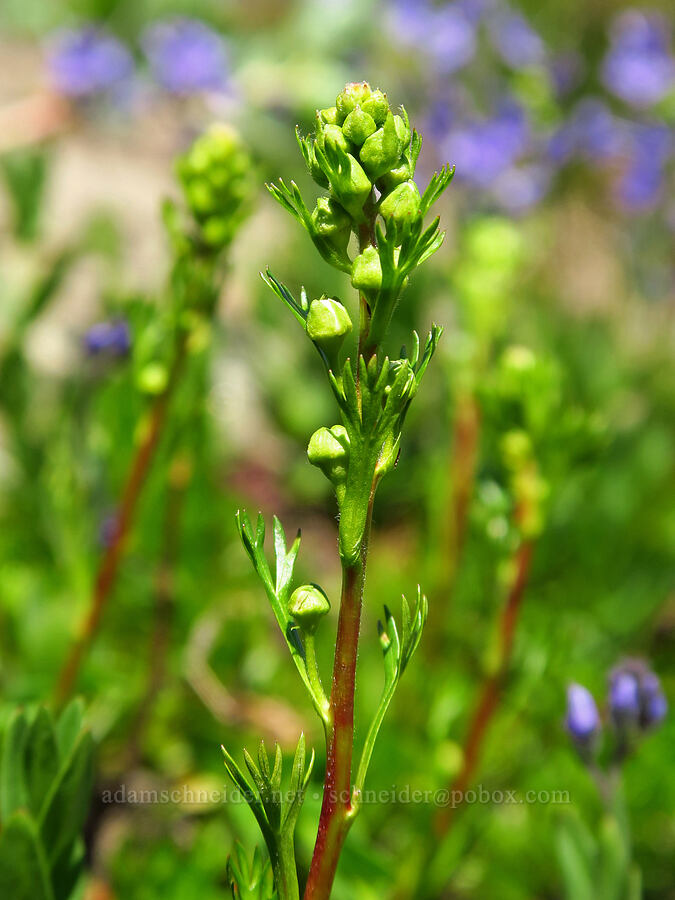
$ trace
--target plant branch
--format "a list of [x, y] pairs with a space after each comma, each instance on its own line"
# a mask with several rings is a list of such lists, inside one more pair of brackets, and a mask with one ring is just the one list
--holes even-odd
[[60, 708], [71, 694], [76, 682], [84, 656], [94, 640], [116, 581], [120, 563], [134, 522], [135, 513], [162, 435], [171, 398], [180, 379], [187, 352], [187, 332], [181, 330], [178, 335], [172, 363], [166, 388], [156, 399], [152, 408], [148, 425], [130, 466], [115, 521], [114, 532], [98, 568], [89, 604], [89, 611], [82, 625], [79, 637], [73, 645], [59, 676], [54, 696], [55, 705]]

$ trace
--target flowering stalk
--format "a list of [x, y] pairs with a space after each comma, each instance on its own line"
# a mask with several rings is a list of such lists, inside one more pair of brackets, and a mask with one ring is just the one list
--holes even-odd
[[164, 211], [165, 222], [172, 243], [171, 306], [167, 313], [173, 334], [173, 349], [167, 366], [152, 360], [140, 372], [141, 385], [155, 394], [142, 437], [131, 462], [114, 522], [114, 528], [97, 572], [86, 618], [59, 676], [55, 693], [55, 703], [60, 706], [73, 690], [84, 655], [95, 638], [114, 586], [140, 498], [164, 431], [172, 398], [179, 384], [190, 353], [193, 335], [204, 330], [201, 326], [213, 316], [225, 253], [246, 213], [251, 191], [251, 162], [237, 135], [223, 126], [216, 126], [198, 139], [188, 153], [178, 161], [178, 173], [191, 219], [185, 224], [178, 209], [167, 201]]
[[[326, 699], [316, 666], [312, 634], [329, 608], [324, 593], [314, 584], [289, 591], [300, 536], [288, 552], [282, 527], [275, 519], [276, 576], [274, 580], [263, 551], [264, 521], [259, 517], [256, 529], [244, 513], [237, 517], [242, 540], [260, 577], [300, 675], [324, 727], [327, 759], [323, 800], [316, 843], [304, 896], [306, 900], [329, 898], [344, 839], [361, 805], [362, 791], [377, 734], [400, 677], [418, 645], [427, 612], [426, 598], [419, 591], [412, 611], [404, 599], [401, 635], [388, 608], [379, 630], [385, 673], [383, 692], [354, 773], [354, 703], [357, 655], [373, 505], [379, 481], [396, 466], [405, 416], [440, 337], [441, 329], [434, 325], [421, 352], [416, 332], [410, 354], [403, 347], [399, 358], [390, 359], [383, 350], [385, 336], [411, 272], [439, 248], [443, 239], [437, 219], [425, 228], [424, 216], [453, 178], [450, 166], [435, 175], [421, 196], [413, 178], [421, 141], [403, 109], [395, 114], [383, 92], [357, 83], [347, 85], [332, 107], [317, 112], [315, 134], [305, 138], [298, 133], [298, 143], [313, 180], [327, 191], [311, 213], [294, 182], [268, 185], [273, 196], [305, 228], [323, 259], [348, 275], [358, 295], [359, 335], [351, 354], [343, 354], [343, 345], [354, 328], [347, 308], [339, 299], [325, 296], [309, 301], [303, 289], [299, 300], [268, 271], [263, 279], [290, 309], [318, 351], [340, 413], [340, 424], [321, 428], [309, 439], [308, 461], [322, 470], [334, 488], [339, 513], [338, 548], [343, 575], [330, 697]], [[288, 840], [288, 828], [272, 829], [271, 815], [279, 822], [280, 813], [266, 801], [267, 783], [263, 770], [247, 761], [248, 770], [255, 783], [253, 810], [261, 825], [274, 867], [280, 842]], [[238, 783], [248, 780], [227, 753], [227, 768]], [[280, 898], [296, 897], [298, 892], [275, 879]], [[349, 255], [352, 236], [359, 250]]]

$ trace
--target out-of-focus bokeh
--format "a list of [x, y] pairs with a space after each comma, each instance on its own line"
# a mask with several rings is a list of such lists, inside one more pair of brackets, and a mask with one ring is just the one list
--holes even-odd
[[[242, 802], [133, 803], [121, 789], [224, 790], [221, 749], [276, 738], [287, 752], [303, 728], [318, 752], [323, 741], [235, 531], [234, 512], [241, 505], [281, 517], [288, 533], [304, 530], [299, 572], [338, 598], [334, 499], [304, 453], [312, 431], [336, 417], [313, 350], [257, 273], [267, 267], [293, 288], [350, 298], [349, 280], [320, 261], [307, 236], [266, 193], [263, 183], [282, 176], [313, 197], [293, 130], [311, 131], [316, 108], [329, 106], [346, 81], [368, 80], [405, 107], [424, 141], [417, 174], [421, 185], [446, 161], [456, 165], [456, 176], [440, 204], [446, 244], [409, 286], [391, 342], [392, 351], [437, 320], [447, 330], [411, 416], [398, 467], [378, 493], [359, 666], [358, 714], [363, 722], [378, 702], [382, 675], [376, 625], [383, 605], [424, 586], [432, 611], [419, 654], [406, 674], [376, 748], [368, 786], [385, 798], [365, 806], [346, 845], [334, 898], [414, 897], [436, 807], [398, 789], [440, 790], [458, 778], [469, 720], [495, 654], [495, 630], [523, 538], [533, 549], [508, 672], [473, 781], [491, 792], [535, 792], [536, 802], [477, 802], [457, 811], [428, 875], [438, 897], [518, 899], [565, 897], [557, 849], [563, 817], [578, 816], [592, 829], [601, 817], [601, 801], [564, 728], [566, 686], [582, 682], [602, 702], [610, 669], [625, 656], [648, 659], [672, 701], [675, 689], [675, 376], [673, 366], [675, 279], [675, 60], [671, 4], [580, 2], [301, 0], [2, 0], [0, 24], [0, 714], [48, 698], [84, 615], [145, 409], [162, 376], [157, 361], [170, 255], [160, 210], [165, 197], [178, 197], [173, 160], [213, 121], [239, 129], [254, 159], [259, 187], [254, 208], [230, 252], [210, 354], [192, 369], [144, 491], [115, 589], [78, 683], [99, 746], [97, 792], [87, 831], [91, 896], [140, 900], [226, 897], [225, 860], [235, 837], [256, 843], [255, 822]], [[672, 715], [639, 744], [624, 766], [625, 790], [645, 898], [675, 898], [675, 783]], [[320, 802], [321, 752], [298, 830], [298, 859], [307, 870]], [[515, 477], [519, 435], [528, 440], [528, 478]], [[320, 632], [319, 651], [328, 678], [332, 627]], [[569, 792], [569, 803], [550, 802], [555, 791]], [[518, 519], [524, 496], [532, 515]]]

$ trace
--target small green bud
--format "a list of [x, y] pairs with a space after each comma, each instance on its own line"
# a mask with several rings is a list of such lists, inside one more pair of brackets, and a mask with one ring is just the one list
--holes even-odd
[[213, 247], [218, 247], [227, 243], [231, 236], [231, 223], [225, 218], [215, 215], [206, 219], [202, 225], [202, 233], [205, 243]]
[[384, 174], [378, 182], [378, 187], [383, 194], [389, 193], [396, 187], [406, 181], [411, 180], [412, 174], [410, 165], [406, 162]]
[[363, 100], [360, 107], [373, 118], [377, 126], [381, 126], [384, 122], [389, 111], [389, 105], [386, 95], [381, 90], [377, 89], [372, 91], [369, 97]]
[[533, 451], [531, 439], [525, 431], [518, 429], [513, 429], [504, 434], [501, 440], [500, 445], [502, 456], [507, 467], [514, 471], [521, 469], [531, 460]]
[[306, 323], [306, 333], [326, 354], [331, 364], [335, 364], [340, 349], [345, 338], [352, 330], [352, 322], [346, 309], [339, 300], [324, 296], [313, 301], [310, 305]]
[[317, 131], [316, 140], [317, 146], [323, 150], [326, 145], [337, 147], [348, 153], [350, 146], [341, 128], [336, 125], [327, 124]]
[[411, 133], [409, 125], [405, 119], [398, 115], [394, 115], [394, 123], [397, 136], [398, 136], [401, 148], [407, 147], [410, 143]]
[[348, 83], [343, 90], [338, 96], [336, 102], [338, 123], [344, 122], [347, 117], [358, 105], [362, 105], [371, 95], [371, 89], [367, 82], [359, 83]]
[[383, 126], [367, 138], [360, 151], [360, 160], [366, 172], [374, 181], [380, 178], [388, 171], [400, 165], [400, 140], [397, 134], [394, 116], [389, 112]]
[[378, 129], [373, 118], [358, 105], [347, 117], [343, 123], [342, 130], [345, 137], [355, 145], [359, 147], [363, 144], [366, 139]]
[[324, 109], [320, 110], [318, 114], [322, 121], [328, 124], [338, 125], [338, 113], [337, 108], [334, 106]]
[[355, 158], [350, 154], [346, 154], [349, 166], [349, 171], [334, 171], [329, 174], [330, 185], [337, 199], [354, 220], [360, 221], [363, 219], [363, 206], [372, 190], [372, 185], [363, 169]]
[[394, 189], [389, 195], [385, 197], [380, 206], [380, 214], [387, 220], [391, 220], [398, 226], [409, 224], [420, 215], [420, 204], [421, 200], [419, 191], [414, 181], [410, 180], [403, 183]]
[[331, 428], [322, 427], [315, 432], [310, 439], [307, 452], [309, 462], [322, 470], [324, 474], [335, 487], [339, 503], [344, 493], [344, 485], [346, 481], [350, 450], [350, 444], [349, 437], [344, 426], [336, 425]]
[[325, 197], [320, 197], [317, 201], [317, 205], [312, 215], [312, 223], [317, 232], [323, 236], [332, 236], [347, 231], [347, 239], [351, 230], [351, 221], [349, 216], [341, 205], [332, 199]]
[[351, 282], [353, 287], [364, 292], [374, 292], [380, 289], [382, 281], [382, 273], [381, 264], [378, 252], [375, 247], [370, 246], [365, 248], [361, 254], [355, 258], [352, 268]]
[[330, 603], [324, 591], [317, 584], [305, 584], [295, 589], [289, 600], [288, 611], [302, 630], [311, 634], [316, 630], [320, 621], [330, 610]]

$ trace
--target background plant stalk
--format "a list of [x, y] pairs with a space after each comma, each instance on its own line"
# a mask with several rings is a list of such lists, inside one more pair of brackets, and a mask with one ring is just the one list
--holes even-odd
[[115, 584], [119, 567], [133, 522], [137, 506], [161, 438], [170, 401], [181, 375], [187, 351], [187, 332], [181, 330], [177, 338], [174, 356], [166, 387], [155, 401], [143, 439], [137, 449], [129, 470], [116, 516], [114, 532], [99, 565], [90, 600], [89, 611], [81, 629], [80, 635], [73, 645], [60, 673], [54, 695], [55, 706], [61, 707], [71, 694], [76, 682], [82, 661], [97, 632], [109, 598]]
[[331, 890], [343, 844], [354, 816], [351, 793], [352, 762], [354, 735], [354, 695], [360, 624], [375, 485], [375, 481], [371, 489], [365, 531], [359, 560], [355, 565], [343, 566], [341, 598], [330, 701], [331, 726], [327, 734], [327, 760], [323, 798], [316, 843], [303, 900], [328, 900]]

